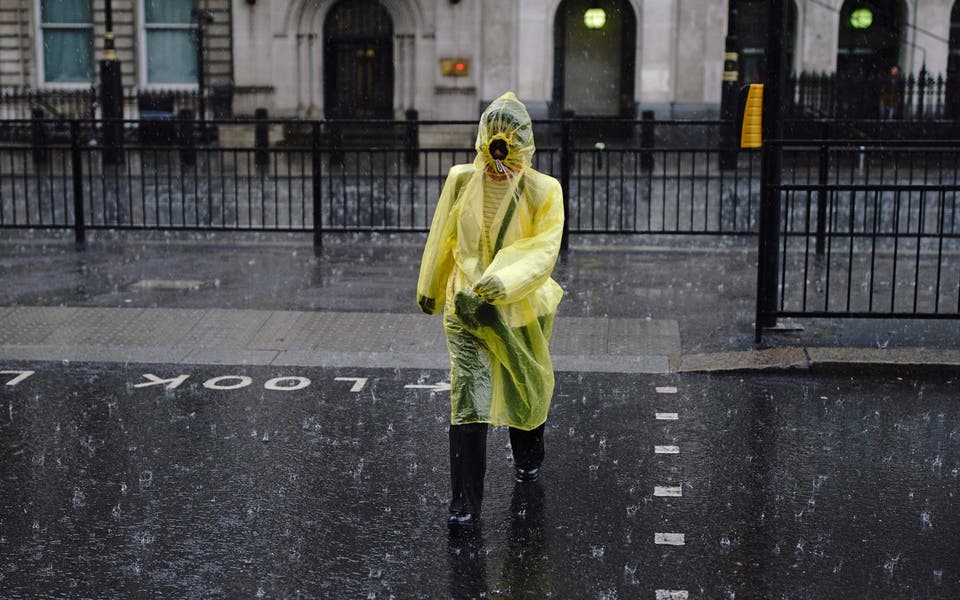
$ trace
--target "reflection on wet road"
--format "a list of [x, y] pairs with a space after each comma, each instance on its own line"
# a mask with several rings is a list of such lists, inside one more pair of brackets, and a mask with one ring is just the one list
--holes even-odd
[[444, 371], [214, 366], [0, 363], [0, 579], [0, 597], [355, 597], [712, 598], [954, 598], [960, 596], [960, 523], [955, 500], [960, 476], [960, 410], [957, 380], [945, 376], [711, 375], [664, 376], [558, 373], [557, 391], [546, 433], [547, 461], [539, 484], [514, 484], [506, 431], [491, 431], [483, 528], [476, 536], [449, 536], [446, 527], [448, 406]]

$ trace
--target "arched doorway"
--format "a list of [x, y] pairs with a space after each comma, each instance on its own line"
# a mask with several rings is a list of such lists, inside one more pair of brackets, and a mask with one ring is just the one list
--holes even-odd
[[378, 0], [341, 0], [330, 11], [324, 23], [324, 98], [326, 116], [334, 118], [393, 118], [393, 25], [389, 14]]
[[945, 117], [955, 119], [960, 118], [960, 2], [955, 2], [951, 12], [948, 59], [947, 66], [947, 83], [945, 95]]
[[[574, 110], [578, 115], [634, 117], [634, 82], [637, 20], [628, 0], [563, 0], [557, 9], [554, 26], [554, 76], [552, 112], [557, 117], [563, 110]], [[603, 9], [604, 21], [600, 27], [588, 27], [584, 17], [589, 9]]]
[[845, 0], [840, 12], [839, 38], [837, 62], [837, 72], [839, 76], [862, 78], [877, 77], [887, 73], [892, 66], [900, 64], [903, 25], [905, 21], [905, 9], [902, 0]]
[[[741, 80], [743, 84], [763, 82], [766, 67], [765, 56], [768, 24], [767, 23], [767, 10], [768, 0], [740, 0], [738, 33], [740, 48], [740, 62]], [[793, 71], [794, 65], [797, 18], [798, 13], [796, 3], [792, 1], [788, 3], [788, 20], [786, 46], [788, 71]]]

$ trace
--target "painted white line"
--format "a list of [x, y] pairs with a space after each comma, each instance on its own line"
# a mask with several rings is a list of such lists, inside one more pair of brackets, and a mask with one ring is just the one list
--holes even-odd
[[685, 544], [685, 534], [679, 533], [655, 533], [655, 544], [660, 545], [676, 545], [680, 546]]
[[449, 382], [439, 382], [441, 383], [424, 385], [422, 384], [408, 384], [403, 387], [406, 389], [425, 389], [429, 390], [433, 392], [451, 391], [451, 386]]
[[654, 491], [654, 496], [659, 497], [682, 497], [682, 486], [655, 486]]
[[662, 387], [656, 387], [655, 389], [657, 393], [662, 394], [675, 394], [678, 392], [677, 387], [669, 386], [664, 386]]
[[678, 420], [679, 416], [678, 413], [658, 412], [654, 414], [656, 415], [656, 420]]
[[655, 445], [655, 454], [679, 454], [679, 446], [663, 445]]
[[335, 377], [335, 381], [350, 381], [354, 382], [353, 385], [349, 391], [355, 393], [362, 391], [368, 380], [368, 378], [354, 377]]
[[5, 370], [0, 372], [0, 374], [13, 375], [18, 375], [7, 382], [6, 383], [7, 386], [15, 386], [19, 383], [23, 381], [27, 378], [35, 374], [35, 371], [29, 370]]
[[131, 285], [130, 288], [151, 289], [193, 290], [201, 288], [204, 284], [204, 281], [190, 280], [141, 280]]
[[684, 590], [655, 590], [655, 596], [656, 600], [688, 600], [689, 596], [688, 591]]

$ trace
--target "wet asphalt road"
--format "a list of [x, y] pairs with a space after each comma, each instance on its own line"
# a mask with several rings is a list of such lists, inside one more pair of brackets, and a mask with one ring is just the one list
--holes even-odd
[[546, 439], [548, 456], [541, 483], [522, 485], [512, 483], [506, 431], [491, 432], [483, 525], [479, 536], [449, 536], [445, 524], [447, 493], [447, 392], [405, 386], [445, 382], [443, 371], [203, 366], [5, 363], [0, 373], [0, 598], [67, 597], [230, 597], [407, 598], [412, 597], [657, 598], [657, 590], [689, 592], [689, 598], [960, 598], [960, 521], [956, 498], [960, 475], [960, 381], [943, 375], [621, 375], [560, 373]]

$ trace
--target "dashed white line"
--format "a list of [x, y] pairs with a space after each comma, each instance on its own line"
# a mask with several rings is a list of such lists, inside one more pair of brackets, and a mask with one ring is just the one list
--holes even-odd
[[671, 445], [655, 445], [655, 454], [679, 454], [679, 446]]
[[656, 420], [678, 420], [679, 416], [678, 413], [664, 412], [655, 412]]
[[659, 497], [682, 497], [682, 486], [655, 486], [654, 491], [654, 496]]
[[685, 544], [685, 534], [679, 533], [655, 533], [655, 544], [660, 545], [674, 545], [681, 546]]
[[684, 590], [664, 590], [660, 589], [655, 591], [655, 596], [656, 600], [688, 600], [689, 596], [688, 591]]
[[656, 393], [663, 394], [676, 394], [678, 391], [677, 387], [671, 386], [662, 386], [655, 388]]

